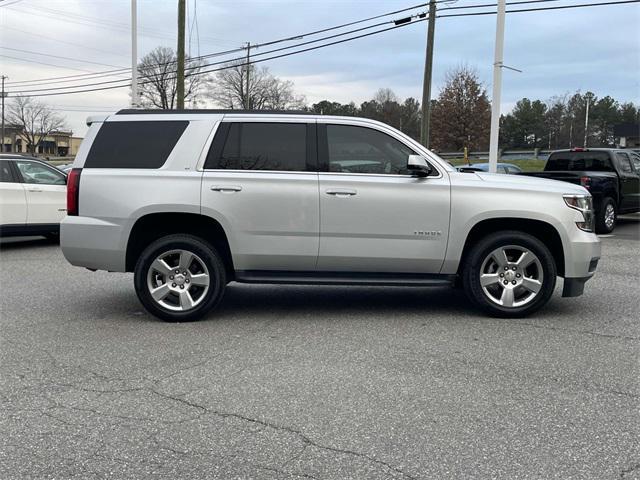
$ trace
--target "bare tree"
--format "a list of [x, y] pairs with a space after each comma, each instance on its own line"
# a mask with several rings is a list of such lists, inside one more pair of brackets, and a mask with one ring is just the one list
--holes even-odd
[[208, 95], [219, 107], [231, 109], [243, 109], [247, 104], [247, 97], [250, 109], [268, 109], [279, 110], [301, 108], [305, 106], [305, 98], [295, 94], [293, 82], [280, 79], [271, 74], [267, 67], [257, 68], [253, 65], [249, 66], [248, 72], [249, 76], [249, 89], [247, 93], [247, 66], [239, 63], [225, 65], [229, 67], [217, 72], [208, 87]]
[[46, 104], [27, 96], [16, 96], [9, 108], [7, 114], [8, 122], [18, 127], [22, 130], [21, 135], [27, 143], [27, 148], [30, 153], [34, 154], [38, 146], [50, 135], [55, 132], [66, 128], [64, 119], [56, 113]]
[[383, 105], [386, 103], [399, 103], [400, 101], [398, 97], [392, 89], [388, 88], [379, 88], [372, 99]]
[[[177, 56], [173, 49], [165, 47], [157, 47], [141, 59], [138, 65], [139, 78], [140, 84], [139, 89], [141, 106], [151, 108], [174, 109], [176, 104], [176, 94], [177, 90], [176, 75]], [[202, 67], [200, 61], [185, 59], [185, 103], [191, 101], [193, 107], [197, 106], [197, 95], [204, 80], [203, 75], [199, 73]]]

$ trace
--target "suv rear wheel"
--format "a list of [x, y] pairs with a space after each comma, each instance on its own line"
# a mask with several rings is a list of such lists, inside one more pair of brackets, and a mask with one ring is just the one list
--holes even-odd
[[502, 231], [489, 235], [474, 245], [467, 256], [462, 276], [465, 291], [472, 302], [491, 315], [502, 317], [522, 317], [532, 313], [547, 303], [555, 288], [557, 272], [555, 262], [549, 250], [540, 240], [524, 232], [512, 231]]
[[135, 267], [134, 282], [137, 295], [144, 307], [152, 314], [166, 321], [178, 322], [195, 320], [203, 316], [218, 304], [222, 297], [226, 283], [225, 267], [219, 254], [212, 246], [195, 236], [179, 234], [163, 237], [150, 244], [142, 253]]

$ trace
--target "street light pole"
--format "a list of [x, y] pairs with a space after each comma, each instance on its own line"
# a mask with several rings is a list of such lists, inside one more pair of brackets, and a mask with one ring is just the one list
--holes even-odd
[[588, 136], [589, 116], [590, 98], [591, 97], [587, 96], [586, 108], [585, 117], [585, 125], [584, 142], [583, 147], [587, 149], [588, 141]]
[[491, 116], [490, 144], [489, 155], [489, 172], [496, 173], [497, 168], [499, 133], [500, 109], [504, 43], [505, 11], [505, 0], [498, 0], [495, 49], [494, 56], [493, 81], [493, 86]]
[[0, 152], [4, 153], [5, 149], [5, 99], [6, 95], [5, 90], [5, 81], [8, 77], [2, 74], [1, 79], [2, 86], [1, 95], [1, 145]]
[[139, 105], [138, 92], [138, 80], [137, 57], [137, 0], [131, 0], [131, 54], [132, 72], [131, 95], [131, 107], [135, 108]]
[[426, 148], [429, 148], [430, 142], [430, 126], [431, 104], [431, 94], [432, 72], [434, 45], [434, 38], [436, 14], [436, 0], [430, 0], [429, 4], [428, 25], [426, 52], [423, 86], [422, 107], [421, 142]]
[[250, 109], [250, 95], [249, 91], [250, 85], [250, 53], [251, 45], [248, 41], [246, 47], [247, 51], [246, 62], [246, 88], [245, 105], [245, 109], [248, 110]]

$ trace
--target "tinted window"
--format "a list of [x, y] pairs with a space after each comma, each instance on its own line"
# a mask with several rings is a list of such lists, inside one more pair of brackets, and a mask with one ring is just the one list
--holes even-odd
[[66, 184], [66, 177], [61, 172], [37, 162], [17, 160], [15, 163], [22, 177], [24, 183], [35, 184], [64, 185]]
[[10, 183], [11, 182], [16, 182], [13, 178], [12, 173], [10, 169], [10, 165], [8, 161], [0, 161], [0, 182]]
[[617, 152], [616, 155], [618, 162], [619, 165], [622, 171], [626, 173], [632, 173], [633, 169], [632, 168], [631, 162], [627, 154], [619, 152]]
[[127, 121], [125, 122], [107, 122], [102, 125], [91, 147], [85, 163], [85, 168], [159, 168], [164, 164], [175, 145], [188, 125], [188, 121]]
[[609, 155], [606, 151], [595, 151], [591, 152], [587, 151], [581, 152], [577, 151], [575, 152], [557, 152], [551, 154], [545, 166], [545, 171], [613, 171]]
[[[221, 125], [204, 167], [211, 169], [255, 170], [290, 171], [307, 171], [307, 125], [303, 123], [262, 123], [247, 122], [226, 124]], [[223, 144], [221, 138], [227, 136]]]
[[368, 128], [355, 126], [337, 125], [327, 125], [328, 167], [330, 172], [386, 174], [399, 174], [408, 175], [407, 163], [409, 155], [416, 153], [399, 141], [384, 133]]

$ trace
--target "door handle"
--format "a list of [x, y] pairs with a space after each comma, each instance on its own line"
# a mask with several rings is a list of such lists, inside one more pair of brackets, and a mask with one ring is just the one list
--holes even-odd
[[327, 191], [326, 189], [326, 194], [331, 195], [338, 197], [347, 197], [354, 196], [358, 193], [357, 192], [356, 190], [348, 189], [328, 189]]
[[223, 193], [233, 193], [238, 192], [242, 190], [242, 186], [226, 185], [221, 186], [219, 185], [210, 186], [212, 191], [217, 191]]
[[30, 188], [27, 190], [30, 192], [41, 192], [44, 190], [40, 189]]

